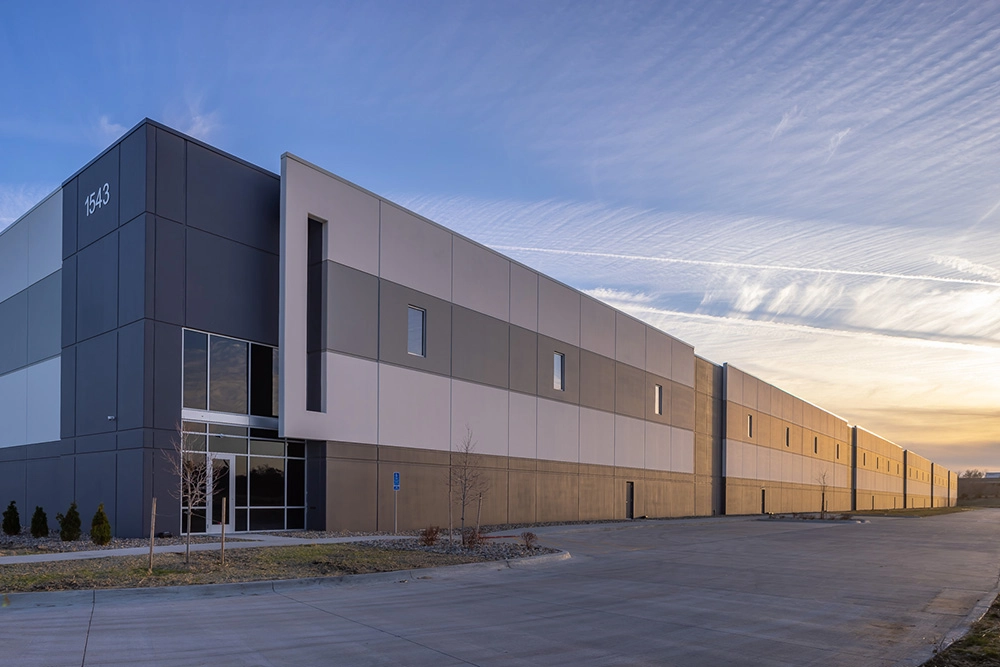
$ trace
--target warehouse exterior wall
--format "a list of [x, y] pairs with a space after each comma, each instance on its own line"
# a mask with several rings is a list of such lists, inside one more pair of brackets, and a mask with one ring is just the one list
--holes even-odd
[[950, 494], [949, 483], [951, 472], [946, 468], [936, 463], [932, 462], [931, 467], [932, 472], [931, 476], [932, 480], [932, 507], [950, 507]]
[[932, 468], [929, 460], [909, 450], [905, 450], [904, 457], [907, 474], [905, 481], [906, 508], [927, 508], [932, 507], [931, 485], [932, 481]]
[[855, 470], [855, 510], [902, 509], [904, 505], [904, 477], [905, 473], [904, 450], [899, 446], [860, 427], [854, 426], [853, 431]]
[[727, 514], [838, 511], [850, 511], [852, 500], [852, 476], [851, 431], [846, 421], [726, 363], [724, 370], [726, 426], [725, 449], [725, 505]]

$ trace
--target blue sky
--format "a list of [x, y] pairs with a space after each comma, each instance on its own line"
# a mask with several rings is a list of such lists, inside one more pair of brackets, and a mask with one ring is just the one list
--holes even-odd
[[711, 361], [731, 363], [959, 471], [971, 466], [1000, 469], [1000, 109], [1000, 3], [994, 2], [723, 2], [505, 3], [44, 3], [7, 9], [0, 27], [0, 73], [5, 84], [0, 114], [0, 228], [9, 223], [144, 116], [159, 120], [275, 171], [281, 153], [288, 150], [678, 335]]

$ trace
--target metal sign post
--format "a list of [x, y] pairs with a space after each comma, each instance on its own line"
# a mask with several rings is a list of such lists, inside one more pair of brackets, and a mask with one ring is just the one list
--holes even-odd
[[394, 501], [394, 534], [398, 533], [398, 493], [400, 489], [400, 472], [393, 472], [393, 479]]

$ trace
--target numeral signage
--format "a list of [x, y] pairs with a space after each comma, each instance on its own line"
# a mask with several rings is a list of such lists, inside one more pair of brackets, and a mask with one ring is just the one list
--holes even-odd
[[105, 183], [95, 191], [86, 196], [84, 200], [84, 205], [87, 217], [92, 214], [97, 210], [108, 204], [110, 200], [110, 188], [109, 183]]

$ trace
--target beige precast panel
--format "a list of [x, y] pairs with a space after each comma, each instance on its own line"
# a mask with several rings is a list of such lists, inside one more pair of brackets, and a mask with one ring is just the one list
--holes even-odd
[[580, 410], [579, 406], [562, 402], [539, 398], [537, 402], [538, 407], [537, 422], [537, 459], [579, 463], [580, 436], [579, 432], [580, 418]]
[[580, 463], [614, 466], [615, 436], [615, 423], [614, 414], [608, 412], [580, 407]]
[[679, 383], [689, 387], [694, 387], [694, 374], [695, 358], [693, 346], [676, 339], [671, 339], [672, 350], [671, 355], [672, 362], [671, 379]]
[[723, 439], [724, 446], [723, 469], [722, 473], [724, 477], [731, 477], [736, 478], [743, 477], [742, 468], [743, 453], [742, 450], [745, 445], [738, 441]]
[[324, 425], [323, 439], [357, 443], [377, 443], [378, 425], [378, 363], [369, 360], [325, 351], [326, 406], [328, 423]]
[[338, 430], [338, 416], [327, 409], [331, 394], [337, 394], [337, 386], [329, 386], [330, 358], [324, 355], [325, 379], [323, 412], [306, 411], [306, 310], [309, 220], [314, 219], [324, 223], [325, 258], [377, 276], [379, 257], [379, 205], [376, 197], [288, 153], [281, 157], [279, 340], [280, 373], [279, 388], [279, 430], [282, 436], [322, 440], [330, 439]]
[[538, 400], [535, 396], [531, 396], [514, 392], [509, 392], [509, 414], [508, 418], [509, 448], [509, 455], [513, 457], [520, 457], [533, 459], [537, 457], [537, 406]]
[[669, 471], [673, 470], [672, 463], [672, 444], [671, 439], [672, 429], [668, 426], [646, 421], [645, 426], [645, 438], [644, 461], [643, 467], [648, 470]]
[[724, 382], [726, 390], [725, 400], [738, 405], [742, 405], [743, 373], [729, 364], [724, 364]]
[[658, 329], [646, 326], [645, 331], [646, 335], [645, 348], [646, 371], [665, 378], [672, 378], [672, 338]]
[[671, 470], [675, 472], [694, 474], [694, 450], [695, 444], [693, 431], [671, 427]]
[[581, 300], [580, 347], [608, 358], [614, 358], [615, 354], [616, 318], [616, 312], [610, 307], [586, 295], [582, 295]]
[[414, 214], [390, 203], [383, 201], [381, 205], [380, 277], [447, 301], [452, 301], [452, 233], [420, 218]]
[[646, 325], [641, 322], [622, 313], [615, 313], [616, 323], [614, 358], [618, 361], [640, 369], [645, 369], [645, 349], [646, 345], [645, 334]]
[[509, 311], [511, 323], [532, 331], [538, 331], [538, 303], [539, 275], [535, 272], [516, 264], [512, 263], [510, 267], [510, 306]]
[[444, 451], [450, 451], [455, 434], [451, 432], [451, 379], [433, 374], [379, 363], [379, 394], [378, 407], [379, 429], [378, 444]]
[[507, 322], [510, 314], [510, 261], [496, 253], [459, 237], [455, 236], [453, 240], [453, 274], [452, 289], [454, 303]]
[[538, 283], [538, 331], [545, 335], [578, 347], [580, 340], [580, 320], [581, 294], [544, 276], [539, 276]]
[[454, 450], [462, 441], [468, 427], [476, 444], [475, 452], [508, 457], [509, 451], [508, 430], [509, 392], [483, 385], [453, 379], [451, 394], [451, 429], [453, 436], [452, 446]]
[[642, 468], [644, 464], [645, 422], [642, 420], [622, 415], [615, 415], [615, 465], [621, 467]]

